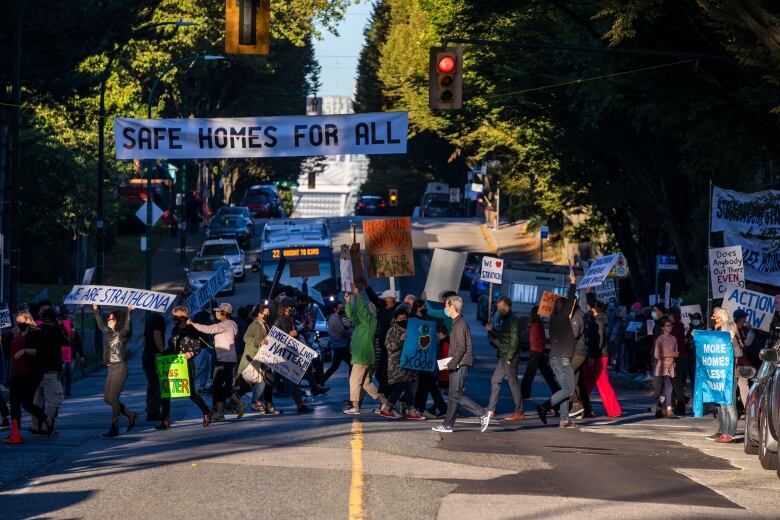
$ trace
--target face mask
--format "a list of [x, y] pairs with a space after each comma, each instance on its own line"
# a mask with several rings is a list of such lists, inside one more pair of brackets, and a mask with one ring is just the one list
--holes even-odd
[[407, 326], [407, 322], [406, 320], [402, 320], [400, 321], [396, 321], [396, 325], [400, 326], [400, 327], [405, 329]]
[[691, 322], [693, 326], [699, 326], [701, 323], [701, 321], [699, 320], [692, 320]]
[[449, 307], [445, 307], [444, 310], [444, 312], [445, 316], [450, 317], [451, 317], [451, 315]]
[[17, 323], [17, 326], [20, 332], [26, 332], [29, 328], [29, 324], [27, 323]]
[[176, 325], [181, 325], [182, 323], [186, 323], [187, 318], [185, 317], [174, 317], [173, 320]]
[[661, 313], [658, 311], [654, 311], [652, 314], [653, 318], [656, 320], [657, 320], [661, 318]]

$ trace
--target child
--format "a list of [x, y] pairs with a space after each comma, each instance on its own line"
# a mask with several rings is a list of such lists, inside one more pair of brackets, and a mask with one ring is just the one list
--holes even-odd
[[675, 375], [675, 360], [679, 355], [679, 351], [676, 338], [671, 335], [673, 325], [670, 320], [665, 320], [662, 325], [662, 334], [656, 339], [654, 347], [654, 357], [657, 361], [655, 367], [655, 377], [663, 377], [663, 393], [661, 399], [666, 407], [666, 413], [665, 417], [669, 419], [675, 419], [679, 418], [672, 412], [672, 379]]

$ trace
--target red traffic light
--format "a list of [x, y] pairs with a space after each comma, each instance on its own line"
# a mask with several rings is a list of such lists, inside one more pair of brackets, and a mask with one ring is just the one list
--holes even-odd
[[456, 65], [456, 61], [455, 56], [450, 55], [446, 55], [439, 58], [437, 65], [437, 70], [441, 73], [447, 74], [452, 73], [455, 69]]

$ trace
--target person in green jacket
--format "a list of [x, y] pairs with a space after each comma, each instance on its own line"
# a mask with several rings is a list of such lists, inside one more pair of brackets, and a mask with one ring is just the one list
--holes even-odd
[[367, 303], [366, 298], [357, 284], [353, 284], [353, 294], [345, 293], [346, 309], [346, 315], [353, 322], [354, 326], [351, 342], [351, 362], [352, 368], [349, 381], [351, 406], [342, 411], [348, 415], [359, 415], [361, 390], [365, 390], [373, 399], [379, 400], [382, 406], [386, 405], [386, 399], [371, 382], [371, 367], [375, 364], [374, 343], [374, 336], [377, 326], [376, 310], [371, 303]]
[[523, 401], [520, 385], [517, 380], [517, 367], [519, 359], [519, 346], [520, 326], [518, 318], [511, 310], [511, 299], [507, 297], [500, 297], [497, 302], [497, 314], [494, 325], [490, 323], [486, 325], [491, 345], [498, 349], [498, 358], [491, 382], [491, 393], [486, 415], [490, 418], [494, 417], [503, 378], [507, 379], [514, 402], [515, 408], [513, 414], [506, 418], [510, 420], [524, 420]]

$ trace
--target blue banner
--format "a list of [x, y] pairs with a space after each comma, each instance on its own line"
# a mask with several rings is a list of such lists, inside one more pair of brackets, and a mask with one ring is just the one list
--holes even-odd
[[433, 372], [436, 370], [438, 349], [436, 332], [438, 324], [434, 321], [409, 318], [408, 321], [406, 338], [402, 348], [400, 367], [411, 370]]
[[734, 353], [729, 331], [694, 330], [694, 341], [696, 349], [696, 370], [693, 411], [695, 417], [703, 417], [703, 403], [713, 403], [727, 405], [732, 404], [734, 377]]

